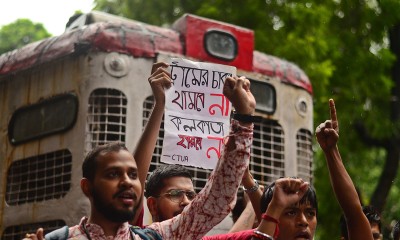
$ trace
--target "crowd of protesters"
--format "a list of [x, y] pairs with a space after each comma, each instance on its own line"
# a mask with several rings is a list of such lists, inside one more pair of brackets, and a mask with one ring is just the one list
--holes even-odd
[[[268, 186], [261, 187], [253, 178], [248, 168], [253, 137], [253, 126], [252, 117], [255, 112], [256, 101], [250, 90], [250, 81], [244, 77], [227, 77], [224, 83], [223, 93], [231, 102], [237, 114], [248, 117], [237, 119], [232, 119], [230, 132], [221, 155], [216, 166], [203, 189], [196, 194], [190, 172], [183, 166], [166, 164], [156, 169], [148, 176], [152, 156], [160, 129], [165, 105], [165, 90], [171, 86], [172, 81], [167, 70], [168, 64], [160, 62], [154, 64], [148, 81], [151, 86], [155, 100], [152, 113], [133, 154], [121, 143], [114, 142], [99, 146], [86, 155], [82, 165], [81, 189], [84, 195], [89, 199], [91, 208], [89, 216], [84, 216], [77, 225], [62, 228], [43, 236], [43, 229], [38, 229], [36, 233], [27, 234], [25, 239], [122, 239], [248, 239], [275, 240], [314, 239], [318, 221], [318, 204], [316, 191], [311, 184], [295, 177], [282, 177]], [[370, 207], [362, 207], [355, 187], [344, 165], [337, 145], [339, 137], [339, 123], [334, 101], [329, 99], [330, 118], [316, 127], [315, 136], [324, 154], [332, 188], [343, 214], [340, 224], [342, 239], [359, 240], [382, 239], [380, 215]], [[225, 234], [206, 236], [209, 231], [232, 212], [234, 224], [229, 232]], [[144, 199], [152, 218], [152, 224], [143, 226]], [[393, 226], [392, 239], [399, 239], [399, 221]], [[235, 204], [238, 190], [240, 185], [244, 186], [240, 196], [241, 201]]]

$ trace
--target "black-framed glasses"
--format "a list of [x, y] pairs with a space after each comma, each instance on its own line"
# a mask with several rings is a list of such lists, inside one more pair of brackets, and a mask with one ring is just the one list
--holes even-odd
[[179, 203], [183, 201], [184, 199], [185, 194], [187, 198], [191, 201], [194, 199], [197, 194], [193, 191], [188, 191], [182, 190], [174, 189], [154, 197], [159, 197], [164, 196], [176, 203]]

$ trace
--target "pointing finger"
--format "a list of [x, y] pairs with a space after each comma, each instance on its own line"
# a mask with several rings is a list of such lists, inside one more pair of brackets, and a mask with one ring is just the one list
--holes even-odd
[[334, 101], [333, 99], [329, 99], [330, 108], [330, 112], [331, 120], [333, 121], [337, 121], [337, 115]]
[[330, 109], [330, 115], [333, 129], [338, 130], [338, 125], [337, 114], [334, 101], [333, 99], [329, 99]]

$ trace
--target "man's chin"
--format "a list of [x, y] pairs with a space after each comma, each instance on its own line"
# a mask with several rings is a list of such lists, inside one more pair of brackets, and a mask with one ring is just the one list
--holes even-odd
[[110, 206], [105, 206], [99, 211], [109, 220], [118, 223], [129, 222], [133, 220], [137, 211], [137, 207], [129, 206], [116, 206], [108, 205]]
[[142, 198], [133, 197], [133, 201], [129, 201], [129, 204], [124, 204], [123, 201], [118, 201], [108, 202], [104, 200], [98, 191], [92, 190], [93, 199], [93, 203], [95, 208], [110, 221], [120, 223], [129, 221], [133, 220], [141, 202]]
[[125, 222], [129, 222], [133, 220], [135, 216], [136, 211], [134, 210], [116, 210], [113, 214], [108, 216], [108, 220], [109, 218], [111, 221], [120, 223]]

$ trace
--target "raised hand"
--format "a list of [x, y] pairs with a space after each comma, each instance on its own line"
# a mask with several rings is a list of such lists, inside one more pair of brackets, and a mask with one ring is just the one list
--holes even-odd
[[170, 73], [165, 69], [169, 66], [167, 63], [163, 62], [156, 62], [158, 63], [154, 63], [152, 68], [151, 75], [148, 79], [148, 80], [150, 84], [155, 98], [155, 102], [160, 104], [165, 105], [165, 91], [164, 89], [171, 87], [172, 83], [172, 81], [170, 77]]
[[274, 191], [270, 206], [270, 207], [278, 209], [282, 211], [286, 208], [300, 201], [309, 188], [309, 183], [305, 182], [301, 179], [297, 178], [298, 179], [292, 178], [282, 178], [275, 181]]
[[[257, 229], [262, 234], [274, 235], [274, 239], [278, 239], [279, 230], [278, 224], [280, 219], [282, 215], [288, 207], [292, 207], [301, 200], [308, 190], [309, 184], [301, 179], [297, 178], [281, 178], [276, 180], [274, 185], [266, 191], [273, 191], [271, 202], [268, 204], [266, 212], [265, 211], [266, 216], [263, 215], [262, 219]], [[263, 194], [271, 195], [271, 192], [267, 192]], [[279, 239], [288, 239], [284, 237]], [[298, 224], [296, 219], [296, 223], [291, 224]], [[308, 224], [302, 227], [307, 227]], [[253, 237], [253, 239], [259, 239], [254, 237]]]
[[325, 122], [320, 124], [316, 129], [316, 136], [319, 144], [321, 148], [325, 151], [327, 151], [335, 147], [339, 138], [339, 127], [335, 105], [333, 99], [329, 99], [330, 111], [330, 120], [326, 120]]
[[359, 197], [355, 188], [353, 182], [344, 165], [337, 144], [339, 137], [339, 126], [334, 102], [331, 98], [329, 101], [330, 109], [330, 119], [319, 125], [316, 130], [316, 136], [319, 144], [324, 152], [330, 177], [331, 184], [336, 197], [343, 211], [346, 221], [348, 232], [348, 240], [362, 239], [372, 239], [371, 228], [368, 220], [362, 210], [362, 207], [360, 203]]
[[224, 95], [229, 99], [230, 103], [231, 102], [237, 113], [250, 115], [254, 114], [256, 103], [255, 99], [250, 90], [250, 81], [244, 77], [229, 77], [225, 79], [223, 90]]

